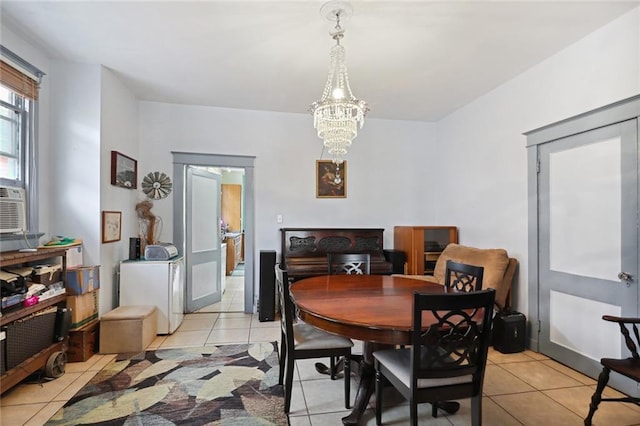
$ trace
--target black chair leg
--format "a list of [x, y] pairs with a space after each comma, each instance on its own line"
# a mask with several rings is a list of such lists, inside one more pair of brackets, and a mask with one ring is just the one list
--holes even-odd
[[284, 387], [285, 395], [285, 401], [284, 412], [288, 414], [290, 410], [292, 391], [293, 378], [294, 368], [294, 356], [287, 356], [286, 365], [286, 370]]
[[433, 403], [432, 404], [432, 417], [437, 418], [438, 414], [438, 403], [437, 401]]
[[286, 338], [282, 334], [281, 340], [279, 358], [279, 384], [282, 385], [283, 383], [284, 374], [285, 370], [286, 352], [287, 348], [286, 347]]
[[331, 356], [330, 359], [330, 369], [329, 369], [331, 380], [335, 380], [337, 376], [336, 365], [336, 358], [335, 356]]
[[596, 389], [591, 399], [591, 402], [589, 406], [589, 412], [587, 416], [584, 421], [585, 426], [592, 426], [592, 418], [600, 403], [602, 398], [602, 393], [609, 379], [610, 370], [606, 367], [604, 367], [598, 378], [598, 381]]
[[345, 384], [344, 382], [345, 392], [345, 408], [348, 409], [350, 408], [350, 381], [351, 373], [350, 375], [351, 365], [351, 361], [349, 357], [344, 357], [344, 376]]
[[480, 393], [479, 395], [471, 398], [471, 422], [472, 426], [482, 426], [482, 394]]
[[378, 426], [382, 425], [381, 415], [382, 409], [382, 374], [380, 371], [376, 371], [375, 392], [376, 398], [375, 402], [376, 406], [375, 408], [376, 412], [376, 425]]
[[410, 420], [411, 426], [418, 426], [417, 402], [414, 400], [409, 401], [410, 407]]

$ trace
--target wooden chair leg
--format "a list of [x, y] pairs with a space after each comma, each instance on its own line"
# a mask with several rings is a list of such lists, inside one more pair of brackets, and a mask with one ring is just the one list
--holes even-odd
[[592, 418], [600, 403], [602, 398], [602, 393], [609, 379], [610, 370], [606, 367], [604, 367], [598, 378], [598, 381], [596, 389], [591, 399], [591, 402], [589, 406], [589, 411], [587, 416], [584, 421], [585, 426], [592, 426]]
[[375, 401], [376, 407], [375, 405], [376, 415], [376, 425], [378, 426], [382, 425], [381, 415], [382, 409], [382, 386], [383, 388], [382, 381], [382, 374], [378, 371], [376, 371], [375, 380], [375, 393], [376, 397]]

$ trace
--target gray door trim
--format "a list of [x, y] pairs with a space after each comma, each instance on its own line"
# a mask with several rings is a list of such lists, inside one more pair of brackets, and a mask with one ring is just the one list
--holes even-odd
[[539, 351], [540, 315], [539, 284], [539, 276], [538, 272], [539, 264], [539, 206], [538, 202], [539, 178], [540, 145], [552, 141], [632, 119], [640, 118], [640, 94], [618, 102], [526, 132], [527, 165], [528, 225], [527, 231], [528, 239], [528, 334], [528, 345], [532, 350]]
[[226, 155], [172, 151], [173, 159], [174, 192], [173, 201], [173, 212], [174, 220], [173, 225], [174, 243], [184, 254], [185, 245], [184, 225], [185, 221], [184, 202], [184, 188], [186, 176], [186, 165], [192, 165], [210, 167], [232, 167], [245, 169], [245, 207], [244, 211], [245, 239], [245, 277], [244, 300], [244, 313], [255, 313], [255, 262], [254, 258], [255, 248], [254, 183], [254, 170], [256, 156]]
[[640, 117], [640, 94], [599, 108], [550, 124], [524, 133], [527, 137], [526, 144], [527, 148], [552, 141], [558, 139], [618, 123], [624, 121]]

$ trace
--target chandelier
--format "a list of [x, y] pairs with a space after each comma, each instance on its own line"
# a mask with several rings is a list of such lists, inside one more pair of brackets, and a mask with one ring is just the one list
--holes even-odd
[[350, 16], [352, 9], [348, 3], [337, 1], [332, 1], [322, 5], [321, 12], [328, 20], [337, 22], [330, 36], [336, 41], [336, 45], [331, 49], [328, 77], [321, 99], [312, 103], [309, 108], [314, 118], [314, 126], [333, 160], [338, 166], [343, 162], [343, 158], [357, 134], [358, 128], [362, 127], [365, 116], [369, 110], [367, 103], [363, 100], [357, 99], [353, 94], [350, 87], [345, 59], [345, 49], [339, 42], [344, 36], [344, 29], [340, 26], [341, 18]]

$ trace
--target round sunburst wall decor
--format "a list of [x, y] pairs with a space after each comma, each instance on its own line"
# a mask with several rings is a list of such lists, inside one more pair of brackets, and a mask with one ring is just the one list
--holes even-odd
[[156, 171], [157, 172], [151, 172], [144, 177], [142, 181], [142, 189], [147, 197], [156, 200], [162, 199], [168, 196], [172, 189], [172, 183], [170, 178], [164, 173]]

